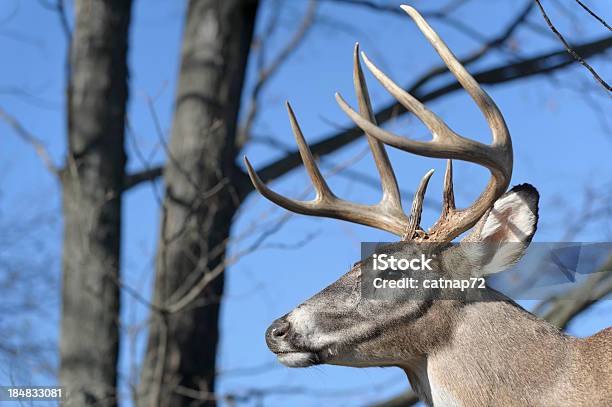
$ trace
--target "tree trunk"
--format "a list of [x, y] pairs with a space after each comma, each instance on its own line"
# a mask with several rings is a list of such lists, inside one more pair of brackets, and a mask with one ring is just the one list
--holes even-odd
[[[157, 257], [154, 303], [163, 309], [173, 303], [200, 279], [224, 262], [225, 244], [229, 236], [232, 219], [240, 203], [232, 185], [239, 170], [236, 166], [236, 125], [244, 76], [258, 7], [258, 0], [191, 0], [188, 7], [181, 54], [181, 65], [167, 167], [164, 172], [166, 188]], [[148, 345], [141, 377], [138, 402], [139, 406], [214, 406], [215, 361], [217, 348], [220, 301], [223, 293], [224, 277], [221, 272], [191, 304], [179, 312], [152, 311]]]
[[119, 289], [117, 283], [120, 260], [121, 195], [125, 168], [124, 133], [126, 105], [128, 94], [127, 81], [128, 75], [126, 58], [131, 7], [131, 0], [79, 0], [75, 2], [76, 22], [69, 58], [71, 73], [68, 79], [67, 102], [68, 126], [68, 153], [66, 167], [62, 172], [64, 228], [62, 305], [60, 349], [60, 382], [70, 393], [65, 406], [117, 406], [116, 392], [119, 339]]

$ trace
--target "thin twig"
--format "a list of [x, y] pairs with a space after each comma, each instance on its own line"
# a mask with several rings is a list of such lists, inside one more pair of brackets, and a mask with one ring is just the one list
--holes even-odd
[[64, 2], [66, 0], [56, 0], [55, 8], [58, 14], [64, 35], [65, 35], [68, 46], [71, 44], [72, 38], [72, 31], [69, 24], [66, 10]]
[[[404, 16], [406, 14], [396, 5], [380, 4], [372, 1], [366, 0], [325, 0], [328, 2], [343, 3], [347, 5], [363, 7], [377, 12], [383, 12], [398, 15]], [[424, 17], [429, 17], [428, 13], [426, 16]]]
[[596, 14], [591, 10], [583, 3], [579, 0], [575, 0], [581, 7], [602, 24], [609, 30], [612, 31], [612, 27], [602, 18]]
[[241, 134], [239, 142], [240, 146], [244, 145], [248, 140], [251, 131], [259, 110], [259, 100], [261, 92], [270, 79], [298, 48], [315, 22], [318, 0], [310, 0], [304, 17], [300, 25], [289, 40], [274, 59], [267, 66], [265, 63], [265, 42], [274, 30], [277, 23], [276, 18], [274, 18], [258, 42], [259, 52], [258, 64], [259, 68], [257, 80], [252, 90], [249, 110]]
[[604, 87], [608, 92], [612, 92], [612, 87], [602, 78], [599, 75], [587, 62], [584, 58], [579, 55], [569, 44], [562, 35], [556, 28], [552, 23], [545, 11], [542, 5], [540, 0], [535, 0], [540, 10], [543, 17], [551, 30], [563, 44], [568, 52], [573, 58], [590, 71], [594, 79]]
[[37, 154], [40, 158], [47, 169], [55, 176], [59, 176], [61, 170], [56, 166], [45, 145], [36, 137], [32, 134], [20, 123], [18, 119], [7, 112], [2, 108], [0, 108], [0, 119], [4, 120], [14, 131], [21, 139], [32, 146]]

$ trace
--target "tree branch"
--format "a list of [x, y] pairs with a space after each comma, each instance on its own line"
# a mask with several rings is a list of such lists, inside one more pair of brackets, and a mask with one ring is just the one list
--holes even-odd
[[20, 123], [18, 119], [7, 112], [4, 109], [0, 108], [0, 119], [6, 122], [22, 140], [31, 145], [34, 149], [36, 153], [40, 158], [47, 169], [55, 176], [59, 176], [61, 170], [55, 164], [45, 145], [36, 137], [32, 134]]
[[[404, 17], [406, 16], [405, 12], [400, 9], [396, 4], [382, 4], [367, 0], [325, 0], [328, 2], [360, 7], [368, 9], [377, 12], [381, 12]], [[444, 18], [469, 0], [458, 0], [438, 10], [432, 11], [424, 11], [419, 14], [426, 18]]]
[[138, 185], [143, 182], [152, 181], [163, 175], [163, 166], [158, 166], [156, 167], [149, 168], [142, 171], [131, 174], [125, 176], [123, 191], [126, 191]]
[[[367, 0], [325, 0], [331, 3], [333, 2], [353, 6], [357, 6], [369, 9], [376, 12], [383, 12], [401, 16], [407, 15], [396, 5], [380, 4]], [[425, 17], [432, 17], [428, 13]]]
[[579, 0], [575, 0], [584, 10], [597, 20], [609, 30], [612, 31], [612, 27], [601, 17], [596, 14], [589, 8], [583, 3]]
[[602, 78], [599, 75], [583, 57], [574, 49], [570, 45], [552, 23], [545, 11], [540, 1], [541, 0], [535, 0], [539, 8], [544, 19], [553, 33], [555, 34], [565, 47], [568, 53], [577, 61], [581, 64], [588, 70], [589, 70], [595, 80], [605, 89], [609, 92], [612, 92], [612, 87]]
[[549, 301], [550, 304], [548, 310], [543, 314], [543, 318], [550, 322], [561, 329], [565, 329], [574, 317], [575, 317], [603, 298], [612, 293], [612, 253], [606, 262], [595, 274], [591, 276], [582, 284], [568, 291], [562, 296], [558, 296]]
[[53, 12], [57, 13], [60, 22], [61, 28], [66, 39], [67, 44], [70, 44], [72, 39], [72, 30], [71, 30], [66, 9], [64, 2], [66, 0], [55, 0], [54, 2], [48, 3], [42, 0], [39, 0], [39, 4], [45, 8]]
[[250, 105], [243, 128], [240, 132], [237, 142], [239, 150], [248, 141], [259, 110], [259, 101], [261, 93], [265, 86], [278, 70], [299, 47], [307, 35], [314, 23], [317, 9], [318, 0], [309, 0], [305, 15], [301, 23], [287, 43], [283, 47], [276, 57], [266, 66], [265, 57], [265, 42], [271, 35], [276, 25], [278, 16], [273, 16], [273, 20], [257, 42], [260, 48], [257, 61], [258, 63], [258, 70], [257, 79], [250, 96]]
[[417, 404], [420, 400], [416, 394], [411, 390], [409, 390], [404, 392], [389, 399], [369, 405], [369, 407], [408, 407]]
[[[452, 17], [452, 12], [467, 0], [460, 0], [449, 6], [433, 11], [424, 11], [420, 13], [427, 19], [439, 19], [444, 23], [453, 27], [453, 28], [476, 41], [483, 41], [483, 35], [469, 25], [460, 20]], [[330, 2], [365, 8], [376, 12], [380, 12], [399, 17], [405, 18], [406, 13], [394, 4], [381, 4], [366, 0], [326, 0]]]

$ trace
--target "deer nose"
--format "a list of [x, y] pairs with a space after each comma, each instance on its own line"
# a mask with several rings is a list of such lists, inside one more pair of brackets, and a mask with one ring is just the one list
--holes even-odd
[[289, 322], [284, 319], [285, 318], [281, 318], [274, 321], [268, 328], [265, 335], [268, 346], [272, 348], [280, 341], [285, 337], [289, 330], [290, 326]]

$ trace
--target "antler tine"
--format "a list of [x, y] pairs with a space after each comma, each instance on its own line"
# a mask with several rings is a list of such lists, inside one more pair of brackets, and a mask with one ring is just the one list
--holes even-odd
[[445, 173], [444, 181], [442, 213], [441, 217], [445, 217], [455, 210], [455, 201], [453, 187], [453, 177], [452, 160], [447, 160], [447, 165]]
[[[364, 205], [350, 202], [337, 198], [329, 188], [318, 168], [303, 135], [291, 106], [287, 104], [291, 124], [296, 140], [300, 154], [317, 194], [314, 200], [308, 201], [298, 201], [283, 196], [273, 191], [265, 185], [254, 170], [246, 156], [243, 158], [250, 178], [257, 191], [263, 196], [274, 203], [290, 211], [306, 215], [328, 217], [334, 218], [377, 228], [400, 236], [404, 234], [408, 223], [408, 219], [402, 210], [399, 200], [399, 191], [397, 195], [397, 201], [394, 201], [393, 188], [397, 188], [394, 176], [386, 155], [379, 154], [385, 150], [380, 145], [375, 156], [386, 161], [380, 161], [381, 169], [387, 178], [383, 181], [384, 191], [390, 191], [377, 205]], [[393, 178], [389, 178], [390, 173]]]
[[246, 156], [244, 156], [244, 161], [250, 178], [257, 191], [263, 196], [272, 202], [290, 211], [306, 215], [316, 215], [316, 208], [313, 201], [307, 202], [303, 202], [287, 198], [275, 192], [266, 186], [264, 182], [259, 177], [253, 168]]
[[493, 171], [500, 169], [499, 154], [492, 151], [491, 147], [455, 134], [454, 132], [450, 133], [434, 133], [434, 139], [428, 142], [418, 141], [396, 135], [381, 128], [371, 122], [352, 109], [339, 93], [335, 93], [336, 100], [341, 109], [353, 120], [353, 122], [365, 132], [374, 137], [383, 143], [414, 154], [435, 158], [447, 158], [451, 157], [483, 165]]
[[416, 191], [415, 191], [408, 223], [406, 230], [401, 240], [412, 240], [415, 232], [420, 226], [421, 217], [424, 198], [429, 181], [434, 172], [434, 169], [430, 169], [422, 178]]
[[294, 134], [300, 155], [314, 187], [317, 195], [316, 200], [333, 200], [335, 197], [320, 172], [312, 154], [312, 153], [305, 140], [292, 108], [289, 102], [286, 102], [286, 104], [292, 129]]
[[435, 140], [442, 137], [459, 137], [445, 124], [443, 120], [410, 94], [397, 85], [370, 61], [365, 52], [362, 52], [361, 55], [366, 65], [375, 78], [385, 87], [387, 91], [409, 111], [415, 114], [415, 116], [425, 124], [432, 134]]
[[[383, 192], [383, 196], [381, 201], [384, 205], [388, 205], [399, 211], [402, 211], [401, 198], [396, 177], [383, 144], [375, 138], [365, 133], [381, 179], [381, 184]], [[359, 59], [359, 44], [356, 43], [354, 49], [354, 73], [353, 71], [354, 86], [358, 101], [360, 114], [374, 124], [376, 124], [376, 120], [372, 109], [368, 90]]]
[[493, 137], [493, 145], [506, 145], [511, 143], [509, 132], [503, 117], [497, 106], [487, 93], [483, 90], [474, 78], [470, 75], [462, 64], [457, 59], [452, 52], [420, 14], [412, 7], [402, 4], [401, 8], [411, 17], [418, 27], [440, 56], [451, 72], [476, 103], [484, 115], [491, 129]]

